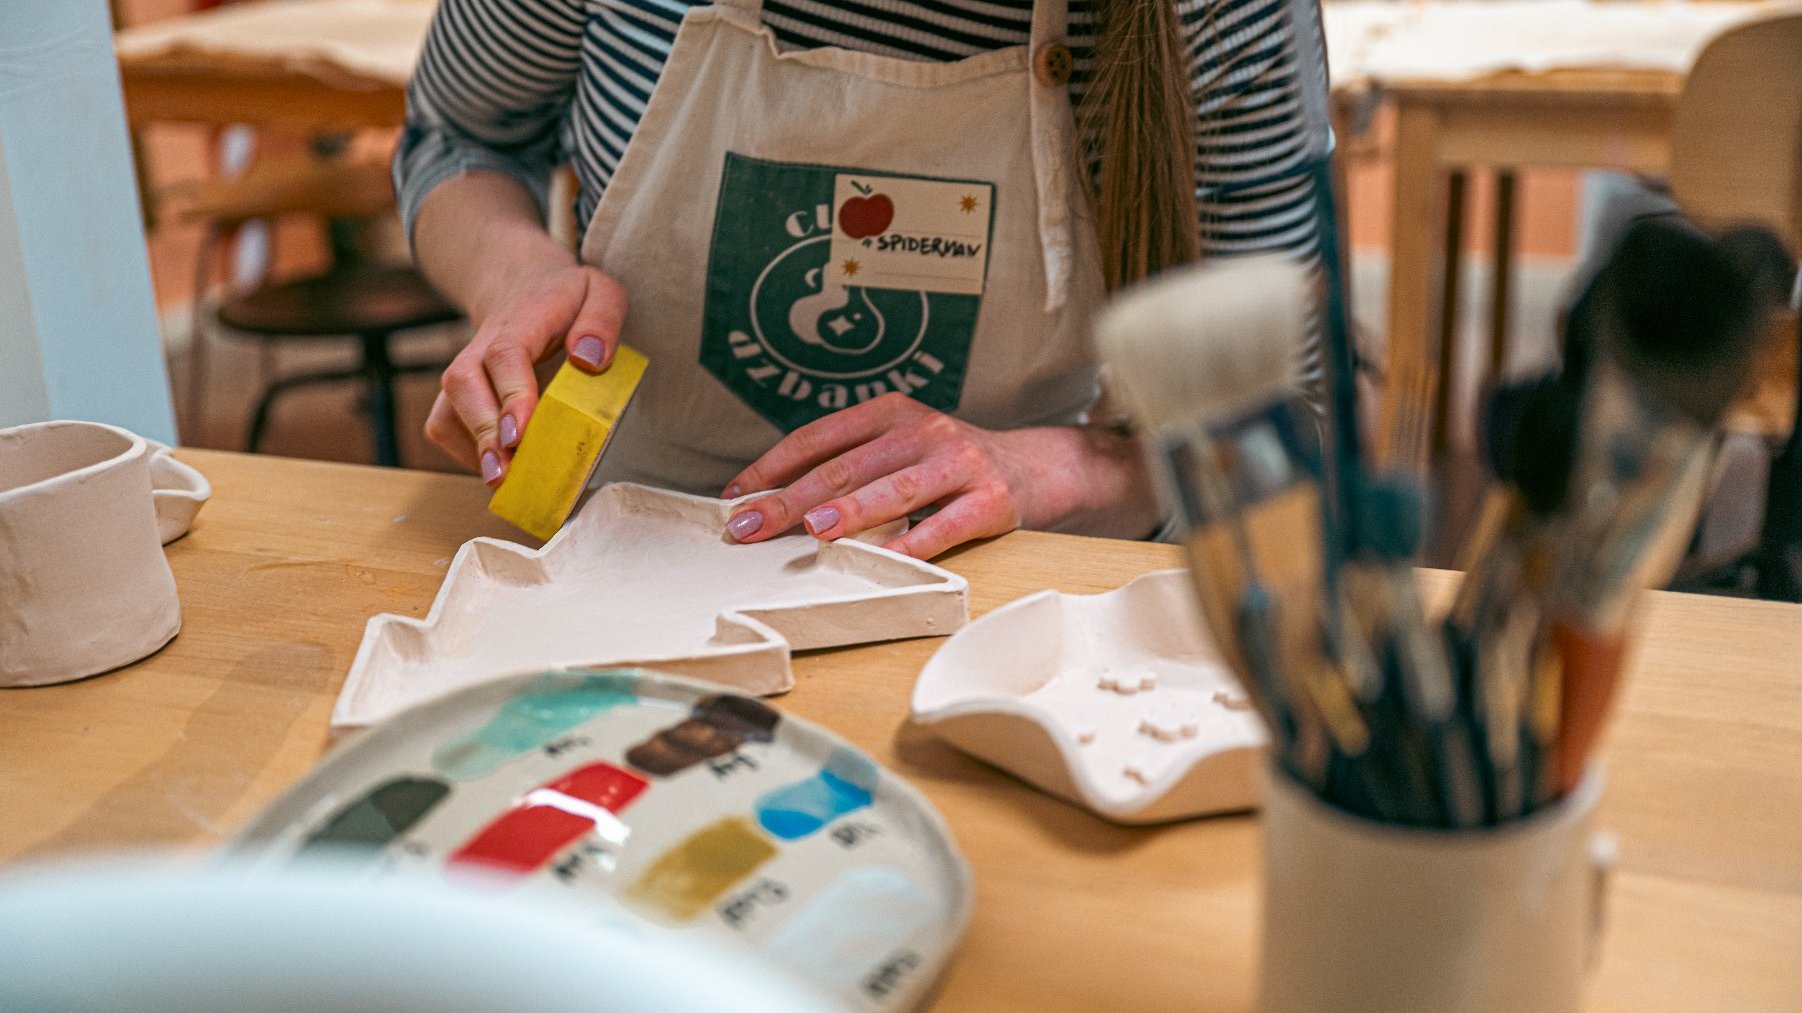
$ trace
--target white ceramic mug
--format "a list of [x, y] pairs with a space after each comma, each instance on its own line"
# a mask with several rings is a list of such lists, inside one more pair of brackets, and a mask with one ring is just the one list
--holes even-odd
[[160, 546], [181, 536], [212, 490], [200, 473], [170, 456], [168, 449], [120, 428], [89, 422], [53, 421], [0, 430], [0, 686], [35, 686], [78, 679], [126, 665], [160, 649], [179, 632], [180, 614], [174, 579]]
[[1594, 768], [1568, 797], [1542, 812], [1505, 826], [1467, 831], [1437, 831], [1373, 823], [1329, 806], [1282, 772], [1271, 772], [1263, 810], [1266, 868], [1261, 1003], [1263, 1013], [1503, 1013], [1576, 1011], [1599, 935], [1613, 840], [1589, 829], [1603, 779]]

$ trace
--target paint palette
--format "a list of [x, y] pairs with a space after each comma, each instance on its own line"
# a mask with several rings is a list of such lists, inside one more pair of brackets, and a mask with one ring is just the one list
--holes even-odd
[[481, 892], [541, 894], [590, 902], [599, 916], [745, 949], [864, 1009], [908, 1009], [927, 995], [965, 926], [971, 903], [969, 871], [938, 815], [917, 791], [832, 734], [717, 686], [633, 669], [552, 672], [481, 684], [408, 711], [352, 740], [264, 811], [228, 847], [233, 854], [275, 867], [310, 856], [352, 857], [371, 878], [423, 873]]

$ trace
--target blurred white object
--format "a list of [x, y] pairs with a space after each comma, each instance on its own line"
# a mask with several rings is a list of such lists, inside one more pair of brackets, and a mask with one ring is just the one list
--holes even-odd
[[1536, 72], [1574, 68], [1686, 71], [1709, 40], [1732, 25], [1781, 8], [1792, 2], [1667, 2], [1619, 3], [1591, 0], [1488, 0], [1484, 2], [1395, 3], [1388, 0], [1346, 0], [1322, 5], [1332, 80], [1337, 88], [1405, 79], [1455, 80], [1504, 71]]
[[425, 877], [361, 878], [327, 864], [298, 865], [272, 875], [229, 866], [184, 867], [136, 859], [16, 868], [0, 881], [0, 1009], [76, 1011], [313, 1011], [380, 1010], [384, 1013], [479, 1013], [512, 1010], [787, 1013], [841, 1009], [803, 987], [724, 948], [704, 946], [567, 906], [468, 892]]

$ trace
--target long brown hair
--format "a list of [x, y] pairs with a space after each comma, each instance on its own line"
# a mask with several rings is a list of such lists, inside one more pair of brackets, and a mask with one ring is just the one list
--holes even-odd
[[1078, 112], [1083, 134], [1098, 146], [1097, 215], [1105, 278], [1111, 290], [1201, 256], [1196, 194], [1197, 114], [1191, 89], [1189, 52], [1175, 0], [1094, 0], [1096, 35], [1094, 77]]

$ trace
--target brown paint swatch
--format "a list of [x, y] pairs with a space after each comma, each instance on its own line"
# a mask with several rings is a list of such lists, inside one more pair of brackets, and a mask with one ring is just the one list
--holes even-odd
[[747, 742], [770, 742], [780, 718], [780, 713], [753, 698], [731, 695], [712, 695], [697, 702], [688, 719], [658, 733], [627, 751], [625, 759], [639, 769], [656, 776], [669, 776], [698, 763], [732, 752]]
[[777, 847], [743, 818], [735, 817], [719, 821], [693, 834], [659, 858], [623, 893], [628, 900], [657, 910], [678, 921], [693, 920], [735, 884], [741, 881], [777, 854]]

